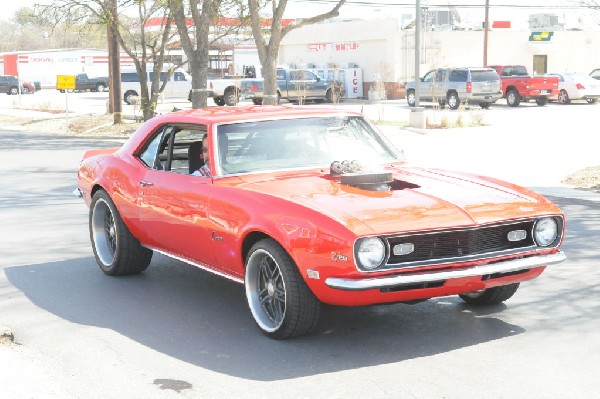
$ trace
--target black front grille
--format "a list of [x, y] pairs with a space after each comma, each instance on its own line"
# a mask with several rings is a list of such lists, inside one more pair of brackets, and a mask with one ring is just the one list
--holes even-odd
[[[402, 267], [402, 263], [408, 263], [426, 261], [432, 261], [473, 256], [528, 247], [535, 245], [531, 233], [533, 229], [534, 221], [525, 221], [511, 224], [481, 227], [464, 230], [453, 230], [429, 233], [387, 237], [390, 250], [390, 256], [387, 267]], [[410, 243], [414, 245], [414, 252], [404, 255], [393, 255], [393, 249], [397, 244]], [[518, 241], [509, 241], [508, 233], [515, 230], [523, 230], [527, 233], [525, 239]]]

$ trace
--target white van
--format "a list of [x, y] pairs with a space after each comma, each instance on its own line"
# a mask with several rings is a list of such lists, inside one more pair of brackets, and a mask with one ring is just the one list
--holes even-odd
[[[181, 98], [191, 100], [192, 79], [190, 74], [181, 69], [176, 69], [171, 76], [160, 97], [167, 98]], [[141, 91], [139, 75], [136, 70], [121, 71], [121, 88], [125, 103], [131, 104], [131, 97], [139, 96]], [[160, 76], [161, 85], [168, 72], [163, 71]], [[152, 76], [152, 72], [148, 72], [148, 86], [150, 87]]]

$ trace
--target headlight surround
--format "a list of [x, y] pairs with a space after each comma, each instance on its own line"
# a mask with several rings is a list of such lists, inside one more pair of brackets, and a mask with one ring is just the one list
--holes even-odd
[[386, 255], [386, 247], [384, 241], [377, 237], [369, 237], [361, 240], [358, 244], [356, 251], [356, 255], [360, 265], [367, 270], [372, 270], [377, 268], [385, 261]]
[[557, 222], [555, 218], [542, 218], [537, 221], [534, 226], [533, 230], [533, 234], [535, 241], [538, 246], [546, 247], [552, 244], [557, 239], [558, 235], [558, 226]]

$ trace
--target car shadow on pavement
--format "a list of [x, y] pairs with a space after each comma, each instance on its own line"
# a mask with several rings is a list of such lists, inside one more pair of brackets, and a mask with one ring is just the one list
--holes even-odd
[[[242, 378], [261, 381], [275, 381], [398, 362], [447, 352], [523, 333], [524, 329], [495, 317], [478, 314], [456, 297], [441, 298], [413, 305], [397, 304], [350, 308], [325, 306], [317, 329], [310, 335], [287, 341], [278, 341], [267, 338], [255, 326], [247, 306], [242, 286], [156, 254], [148, 271], [139, 275], [123, 277], [108, 277], [101, 272], [92, 257], [39, 264], [4, 268], [8, 281], [37, 306], [73, 323], [110, 329], [154, 350], [203, 368]], [[505, 305], [493, 306], [493, 312], [501, 312]]]

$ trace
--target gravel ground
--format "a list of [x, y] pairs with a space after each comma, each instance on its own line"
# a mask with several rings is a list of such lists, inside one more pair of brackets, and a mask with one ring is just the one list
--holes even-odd
[[[17, 125], [29, 131], [42, 132], [82, 137], [113, 138], [126, 138], [140, 126], [140, 122], [125, 121], [125, 123], [118, 125], [113, 124], [113, 115], [81, 115], [70, 118], [69, 123], [69, 129], [65, 130], [65, 122], [64, 118], [57, 118], [54, 116], [46, 118], [40, 117], [33, 118], [29, 117], [0, 115], [0, 124], [6, 128]], [[586, 168], [578, 171], [566, 177], [563, 181], [563, 183], [578, 189], [600, 193], [600, 165]]]

